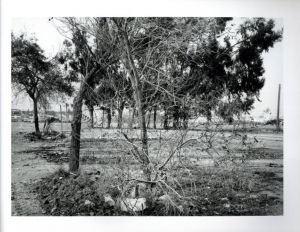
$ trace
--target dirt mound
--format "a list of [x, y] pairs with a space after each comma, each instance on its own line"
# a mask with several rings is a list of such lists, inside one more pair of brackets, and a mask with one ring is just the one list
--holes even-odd
[[45, 140], [40, 136], [42, 135], [39, 135], [34, 132], [29, 132], [31, 133], [26, 133], [24, 134], [24, 138], [30, 141], [31, 142], [41, 140]]
[[52, 131], [50, 132], [45, 134], [39, 135], [34, 132], [26, 133], [18, 133], [20, 134], [24, 134], [24, 137], [25, 139], [30, 141], [31, 142], [43, 140], [59, 140], [67, 138], [65, 137], [67, 136], [63, 133], [61, 133], [56, 131]]
[[43, 209], [45, 215], [63, 215], [74, 216], [79, 215], [83, 216], [106, 215], [114, 215], [114, 209], [105, 205], [103, 196], [100, 196], [97, 192], [94, 182], [88, 176], [83, 174], [79, 176], [70, 175], [70, 174], [60, 169], [58, 172], [49, 177], [42, 179], [42, 181], [37, 184], [36, 188], [41, 206]]

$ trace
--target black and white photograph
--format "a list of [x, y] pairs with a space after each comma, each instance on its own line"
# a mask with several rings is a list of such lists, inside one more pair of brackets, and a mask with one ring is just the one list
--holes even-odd
[[12, 215], [91, 216], [149, 215], [155, 216], [283, 215], [283, 129], [284, 119], [281, 104], [283, 19], [262, 18], [204, 17], [74, 17], [52, 18], [17, 18], [12, 20], [11, 49], [12, 113]]
[[296, 232], [300, 230], [300, 187], [299, 182], [300, 172], [299, 135], [300, 127], [300, 79], [299, 75], [300, 53], [300, 1], [296, 0], [210, 0], [96, 1], [58, 0], [48, 1], [26, 0], [1, 0], [1, 30], [0, 137], [1, 141], [0, 174], [0, 231], [9, 232], [97, 231], [122, 232], [212, 231], [249, 232]]

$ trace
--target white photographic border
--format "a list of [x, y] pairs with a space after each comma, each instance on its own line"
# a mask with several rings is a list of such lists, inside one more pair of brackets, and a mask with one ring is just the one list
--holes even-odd
[[[86, 0], [82, 1], [76, 0], [2, 0], [1, 5], [1, 134], [1, 210], [0, 231], [4, 232], [25, 231], [35, 232], [78, 231], [152, 231], [206, 231], [255, 232], [259, 231], [286, 232], [300, 231], [300, 185], [300, 154], [299, 150], [300, 140], [300, 73], [300, 1], [270, 0], [171, 0], [153, 0], [149, 1], [133, 0]], [[181, 16], [206, 17], [210, 16], [245, 17], [260, 17], [283, 18], [284, 27], [283, 42], [283, 74], [284, 107], [284, 216], [252, 216], [174, 217], [57, 217], [35, 216], [11, 216], [11, 120], [10, 113], [11, 109], [10, 56], [10, 43], [11, 23], [12, 17], [52, 17], [54, 16], [170, 16], [174, 17]]]

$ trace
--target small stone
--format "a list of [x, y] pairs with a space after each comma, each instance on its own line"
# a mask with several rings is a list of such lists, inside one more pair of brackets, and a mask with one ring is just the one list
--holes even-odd
[[237, 193], [235, 196], [238, 198], [242, 198], [246, 196], [244, 193]]
[[59, 177], [59, 180], [62, 180], [63, 178], [64, 177]]
[[257, 199], [259, 197], [257, 195], [253, 194], [252, 194], [248, 197], [251, 199]]
[[93, 202], [89, 201], [90, 200], [85, 200], [84, 205], [93, 205]]
[[223, 202], [228, 202], [230, 200], [226, 197], [224, 198], [220, 198], [220, 201]]
[[226, 208], [230, 208], [230, 204], [224, 204], [223, 206]]

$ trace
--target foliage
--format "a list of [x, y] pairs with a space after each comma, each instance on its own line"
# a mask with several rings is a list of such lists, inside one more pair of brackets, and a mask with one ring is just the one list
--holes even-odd
[[62, 94], [64, 93], [70, 96], [73, 92], [73, 88], [70, 81], [64, 79], [62, 72], [59, 68], [55, 60], [48, 60], [45, 56], [43, 50], [39, 46], [35, 38], [28, 38], [23, 34], [16, 36], [12, 33], [12, 82], [19, 92], [24, 91], [28, 94], [30, 98], [37, 99], [41, 105], [46, 105], [55, 94]]

